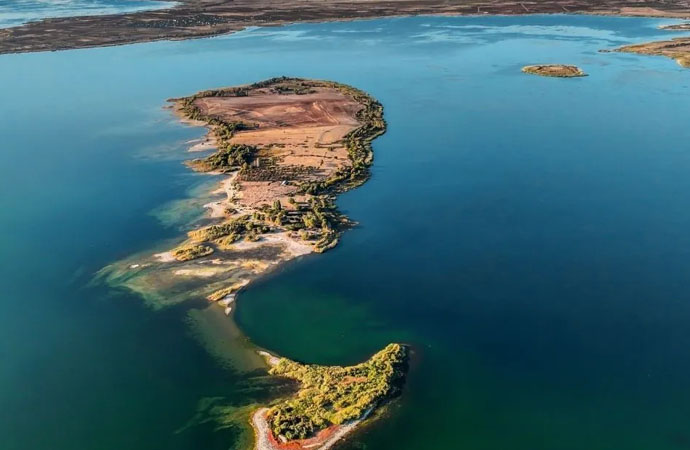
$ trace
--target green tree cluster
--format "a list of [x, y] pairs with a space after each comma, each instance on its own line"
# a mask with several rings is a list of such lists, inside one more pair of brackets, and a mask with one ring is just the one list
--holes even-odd
[[187, 245], [176, 248], [172, 252], [172, 254], [175, 259], [179, 261], [187, 261], [195, 259], [212, 254], [214, 250], [213, 248], [208, 246], [202, 245]]
[[406, 364], [406, 347], [399, 344], [390, 344], [363, 363], [350, 367], [310, 365], [303, 364], [283, 358], [270, 370], [271, 374], [290, 378], [300, 382], [301, 386], [296, 395], [274, 406], [268, 413], [268, 418], [271, 429], [275, 436], [283, 436], [289, 440], [308, 438], [324, 428], [360, 418], [370, 409], [376, 406], [379, 402], [397, 392], [405, 374]]

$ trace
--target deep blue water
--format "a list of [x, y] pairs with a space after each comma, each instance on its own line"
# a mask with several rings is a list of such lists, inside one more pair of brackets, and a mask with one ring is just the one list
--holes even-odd
[[168, 2], [149, 0], [0, 0], [0, 28], [17, 26], [31, 21], [35, 21], [47, 18], [77, 16], [117, 14], [165, 8], [169, 8], [177, 4], [172, 1]]
[[[179, 125], [162, 107], [166, 99], [209, 88], [255, 81], [280, 74], [338, 80], [368, 91], [383, 103], [390, 130], [373, 144], [376, 158], [369, 183], [340, 197], [339, 206], [361, 225], [346, 234], [337, 250], [296, 262], [245, 292], [239, 304], [238, 323], [255, 343], [285, 355], [310, 362], [346, 364], [361, 360], [391, 340], [410, 343], [414, 350], [407, 388], [382, 419], [353, 436], [342, 448], [398, 448], [539, 449], [681, 449], [690, 447], [687, 419], [690, 414], [690, 296], [687, 288], [690, 272], [690, 152], [690, 72], [666, 58], [598, 52], [624, 44], [670, 37], [656, 28], [663, 21], [579, 16], [534, 16], [530, 17], [408, 18], [254, 29], [221, 38], [50, 53], [0, 56], [0, 135], [4, 141], [0, 157], [0, 277], [2, 284], [0, 327], [0, 449], [141, 449], [239, 448], [237, 428], [214, 432], [211, 423], [184, 428], [203, 398], [216, 397], [239, 407], [271, 394], [252, 374], [221, 368], [187, 332], [184, 307], [160, 312], [147, 311], [134, 296], [87, 284], [100, 267], [180, 232], [158, 222], [149, 212], [183, 196], [201, 180], [181, 165], [186, 141], [202, 133]], [[522, 65], [549, 62], [577, 64], [591, 75], [581, 79], [549, 79], [521, 74]]]

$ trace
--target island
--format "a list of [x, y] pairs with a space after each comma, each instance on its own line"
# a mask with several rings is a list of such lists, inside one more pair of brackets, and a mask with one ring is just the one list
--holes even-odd
[[529, 74], [538, 75], [548, 77], [570, 78], [587, 76], [587, 74], [578, 67], [573, 65], [551, 64], [544, 64], [542, 65], [529, 65], [522, 68], [522, 72]]
[[[342, 234], [354, 223], [338, 210], [335, 200], [338, 194], [358, 186], [367, 180], [373, 159], [372, 140], [386, 131], [382, 105], [367, 93], [347, 85], [330, 81], [279, 77], [247, 85], [202, 91], [190, 96], [170, 99], [171, 109], [184, 123], [208, 128], [208, 133], [189, 149], [199, 156], [185, 162], [191, 170], [216, 177], [218, 188], [212, 188], [202, 225], [190, 229], [169, 247], [132, 256], [103, 269], [99, 275], [112, 286], [127, 288], [143, 296], [151, 307], [158, 309], [191, 300], [207, 302], [229, 316], [235, 312], [238, 294], [257, 278], [286, 262], [301, 256], [324, 252], [336, 247]], [[334, 367], [307, 365], [263, 353], [271, 374], [296, 380], [302, 385], [296, 396], [259, 411], [253, 418], [258, 448], [327, 448], [368, 416], [370, 412], [398, 391], [404, 377], [407, 348], [399, 344], [390, 344], [366, 362], [352, 367]]]
[[340, 233], [350, 225], [349, 220], [338, 212], [334, 202], [336, 193], [350, 189], [365, 181], [373, 158], [370, 141], [385, 131], [381, 105], [365, 93], [343, 84], [293, 78], [277, 78], [247, 86], [201, 92], [193, 96], [172, 100], [176, 111], [184, 120], [210, 127], [210, 134], [203, 146], [216, 149], [214, 154], [188, 162], [195, 171], [228, 174], [223, 185], [227, 199], [212, 205], [212, 217], [223, 219], [220, 223], [188, 232], [188, 241], [172, 253], [177, 260], [188, 260], [231, 248], [234, 243], [242, 239], [256, 243], [264, 234], [319, 253], [336, 246]]
[[336, 247], [341, 234], [354, 224], [338, 210], [335, 201], [337, 194], [353, 188], [367, 180], [373, 159], [371, 141], [386, 131], [382, 105], [363, 91], [337, 82], [278, 77], [249, 85], [202, 91], [191, 96], [171, 99], [171, 108], [180, 119], [189, 125], [206, 127], [209, 133], [190, 149], [200, 156], [185, 163], [194, 171], [215, 176], [220, 180], [204, 205], [208, 212], [201, 226], [191, 229], [170, 248], [154, 253], [135, 255], [105, 268], [100, 274], [112, 285], [128, 288], [143, 296], [153, 308], [161, 308], [195, 297], [219, 303], [229, 315], [236, 293], [258, 276], [288, 260], [311, 253], [320, 253]]
[[252, 420], [256, 441], [255, 450], [317, 449], [322, 450], [329, 448], [369, 415], [374, 409], [399, 392], [406, 370], [407, 348], [399, 344], [391, 344], [363, 363], [350, 367], [307, 365], [263, 353], [271, 367], [270, 374], [296, 380], [301, 385], [294, 396], [283, 400], [268, 408], [261, 408], [253, 414]]

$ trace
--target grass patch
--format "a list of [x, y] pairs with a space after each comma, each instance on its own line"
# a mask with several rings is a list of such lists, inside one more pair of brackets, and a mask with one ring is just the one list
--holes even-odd
[[212, 254], [214, 250], [211, 247], [203, 245], [185, 245], [172, 250], [172, 254], [175, 259], [179, 261], [187, 261], [195, 259]]

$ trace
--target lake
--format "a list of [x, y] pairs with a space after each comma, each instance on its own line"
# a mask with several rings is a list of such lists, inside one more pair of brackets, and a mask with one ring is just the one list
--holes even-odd
[[[192, 41], [160, 42], [108, 48], [0, 56], [0, 135], [4, 140], [0, 156], [0, 278], [3, 288], [0, 322], [0, 446], [3, 450], [190, 449], [247, 448], [246, 410], [281, 393], [282, 385], [259, 371], [217, 357], [189, 324], [189, 314], [204, 307], [197, 301], [154, 312], [135, 295], [94, 282], [94, 274], [107, 264], [175, 238], [202, 208], [192, 201], [181, 214], [178, 205], [208, 187], [209, 179], [183, 167], [188, 141], [204, 134], [202, 129], [183, 126], [164, 107], [166, 98], [283, 75], [336, 80], [363, 89], [383, 103], [389, 131], [374, 142], [375, 161], [369, 182], [341, 196], [337, 204], [359, 225], [345, 234], [336, 250], [294, 262], [250, 287], [238, 300], [237, 324], [251, 342], [285, 356], [312, 363], [349, 364], [363, 360], [391, 341], [409, 343], [414, 351], [404, 394], [338, 448], [348, 449], [421, 448], [516, 449], [681, 449], [689, 447], [690, 307], [690, 151], [690, 71], [665, 58], [598, 51], [678, 35], [659, 30], [662, 20], [555, 15], [515, 17], [417, 17], [249, 29], [233, 35]], [[590, 75], [579, 79], [553, 79], [521, 74], [521, 66], [542, 63], [576, 64]], [[220, 426], [215, 419], [220, 413], [232, 418]], [[237, 344], [225, 336], [217, 344]]]

